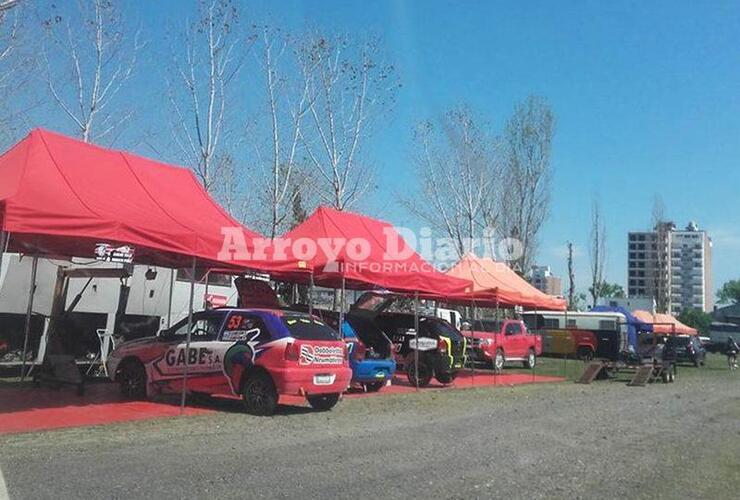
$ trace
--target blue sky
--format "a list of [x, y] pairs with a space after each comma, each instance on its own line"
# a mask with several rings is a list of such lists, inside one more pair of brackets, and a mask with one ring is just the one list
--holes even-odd
[[[546, 96], [558, 118], [552, 160], [554, 179], [551, 214], [541, 235], [539, 261], [565, 276], [565, 241], [572, 240], [577, 247], [576, 270], [580, 288], [585, 288], [588, 262], [585, 250], [590, 207], [594, 197], [600, 198], [608, 228], [608, 280], [626, 284], [626, 231], [648, 228], [654, 196], [660, 194], [668, 216], [681, 226], [693, 219], [714, 238], [714, 285], [739, 276], [740, 240], [740, 34], [740, 2], [581, 1], [475, 2], [264, 1], [246, 3], [241, 17], [248, 22], [270, 22], [298, 32], [312, 27], [350, 34], [374, 33], [383, 37], [387, 59], [395, 63], [403, 84], [396, 105], [382, 127], [368, 141], [366, 148], [378, 171], [379, 189], [368, 202], [367, 210], [398, 225], [413, 227], [418, 224], [395, 200], [400, 186], [414, 184], [414, 169], [410, 162], [412, 129], [419, 120], [435, 119], [452, 106], [466, 104], [499, 131], [516, 103], [532, 93]], [[168, 57], [163, 26], [180, 26], [189, 12], [186, 1], [127, 2], [126, 17], [141, 24], [150, 46], [130, 94], [146, 105], [136, 122], [148, 129], [166, 114], [165, 100], [152, 79], [159, 78], [161, 61]], [[153, 155], [138, 144], [141, 153]]]

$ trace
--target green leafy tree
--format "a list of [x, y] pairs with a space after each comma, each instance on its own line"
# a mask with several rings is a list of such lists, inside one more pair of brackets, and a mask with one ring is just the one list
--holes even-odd
[[709, 335], [712, 319], [711, 315], [701, 310], [701, 309], [694, 308], [692, 309], [684, 309], [679, 315], [677, 319], [686, 325], [697, 329], [700, 334], [707, 336]]
[[586, 293], [579, 293], [574, 295], [573, 299], [569, 304], [569, 310], [574, 311], [584, 311], [587, 309], [588, 299]]
[[609, 283], [605, 281], [600, 281], [588, 289], [592, 297], [597, 298], [603, 297], [622, 298], [626, 296], [625, 292], [622, 286], [616, 283]]
[[717, 293], [718, 298], [720, 303], [731, 303], [736, 304], [740, 303], [740, 278], [735, 280], [731, 280], [723, 284], [723, 285]]

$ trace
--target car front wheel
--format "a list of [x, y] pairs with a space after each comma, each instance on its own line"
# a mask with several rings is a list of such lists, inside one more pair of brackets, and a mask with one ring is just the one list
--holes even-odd
[[312, 408], [318, 411], [326, 411], [331, 410], [338, 402], [341, 394], [335, 393], [331, 394], [327, 394], [311, 396], [307, 396], [307, 400]]
[[247, 412], [254, 415], [263, 416], [268, 416], [273, 414], [277, 406], [278, 400], [278, 396], [277, 391], [271, 378], [265, 373], [255, 373], [247, 378], [243, 385], [242, 394], [245, 407]]
[[447, 372], [449, 373], [437, 373], [435, 376], [437, 380], [441, 383], [445, 385], [448, 385], [452, 383], [456, 377], [457, 373], [453, 373]]
[[136, 359], [131, 359], [126, 361], [120, 371], [119, 378], [119, 385], [121, 393], [126, 399], [138, 400], [146, 398], [147, 392], [146, 388], [147, 382], [147, 378], [145, 369], [142, 363]]
[[409, 383], [414, 386], [425, 387], [430, 383], [432, 376], [432, 370], [422, 361], [419, 362], [419, 366], [417, 371], [416, 361], [412, 361], [407, 368], [407, 375]]
[[369, 382], [365, 384], [366, 393], [367, 392], [377, 392], [381, 390], [383, 386], [387, 383], [383, 382], [375, 381], [377, 382]]
[[534, 350], [530, 349], [526, 361], [524, 361], [524, 367], [528, 369], [534, 369], [536, 365], [536, 354]]
[[503, 351], [499, 350], [496, 353], [494, 360], [494, 368], [496, 372], [501, 372], [503, 369], [505, 363], [505, 359]]

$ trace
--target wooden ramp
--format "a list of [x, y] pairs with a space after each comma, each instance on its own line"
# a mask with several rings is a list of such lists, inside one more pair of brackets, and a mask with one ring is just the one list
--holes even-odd
[[601, 371], [604, 366], [604, 363], [600, 361], [591, 361], [586, 367], [580, 378], [575, 382], [581, 384], [591, 384]]
[[644, 386], [651, 382], [654, 369], [652, 365], [641, 365], [636, 371], [632, 379], [628, 385], [631, 386]]

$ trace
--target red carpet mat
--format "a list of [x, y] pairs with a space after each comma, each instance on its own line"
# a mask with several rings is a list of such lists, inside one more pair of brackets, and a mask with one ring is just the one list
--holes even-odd
[[[492, 371], [480, 371], [472, 372], [467, 370], [460, 373], [452, 384], [444, 385], [433, 379], [427, 387], [420, 388], [419, 391], [434, 390], [451, 390], [475, 387], [494, 386], [508, 386], [538, 383], [562, 382], [566, 379], [562, 377], [544, 376], [522, 373], [515, 373], [495, 375]], [[358, 389], [345, 394], [344, 398], [357, 398], [381, 396], [385, 394], [398, 394], [413, 393], [418, 389], [409, 383], [407, 377], [403, 374], [397, 374], [393, 379], [392, 385], [384, 387], [377, 393], [365, 393]], [[304, 398], [292, 396], [281, 396], [280, 400], [281, 404], [300, 405], [306, 404]]]
[[[0, 386], [0, 434], [46, 430], [168, 417], [179, 416], [179, 405], [146, 401], [128, 401], [120, 398], [117, 385], [102, 383], [100, 384], [87, 384], [85, 396], [77, 396], [73, 388], [62, 388], [58, 390], [43, 388], [21, 387], [7, 388]], [[186, 407], [185, 415], [203, 414], [212, 411], [207, 409]]]
[[[85, 396], [77, 396], [72, 388], [53, 389], [25, 387], [0, 387], [0, 434], [27, 432], [171, 417], [180, 415], [177, 397], [170, 402], [140, 401], [126, 401], [120, 396], [116, 385], [107, 383], [87, 384]], [[563, 381], [562, 377], [539, 376], [521, 373], [495, 375], [490, 372], [466, 372], [461, 373], [452, 384], [445, 386], [434, 380], [420, 391], [437, 390], [452, 390], [472, 387], [491, 386], [508, 386], [525, 384]], [[221, 411], [242, 412], [241, 401], [233, 397], [218, 397], [199, 405], [186, 407], [184, 415], [198, 415]], [[416, 392], [416, 388], [408, 383], [405, 375], [400, 374], [394, 378], [393, 385], [382, 388], [378, 393], [364, 393], [360, 391], [352, 391], [344, 396], [350, 398], [374, 397], [386, 394], [399, 394]], [[306, 398], [294, 396], [281, 396], [280, 401], [282, 413], [300, 411], [299, 407], [307, 407]]]

